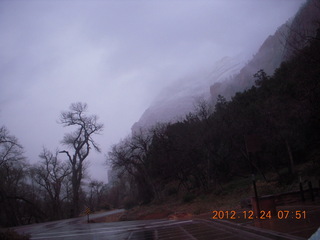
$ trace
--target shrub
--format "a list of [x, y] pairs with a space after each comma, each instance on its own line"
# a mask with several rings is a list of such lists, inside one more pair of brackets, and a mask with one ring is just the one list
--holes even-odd
[[128, 210], [132, 208], [136, 205], [134, 201], [132, 200], [128, 200], [124, 203], [124, 207], [127, 211]]
[[0, 233], [0, 239], [3, 240], [28, 240], [30, 239], [30, 235], [24, 234], [19, 234], [15, 231], [10, 229], [6, 229], [8, 230], [2, 232], [1, 230]]
[[111, 208], [110, 204], [106, 203], [102, 205], [101, 208], [102, 209], [107, 211], [112, 209]]
[[167, 191], [167, 195], [170, 196], [175, 195], [179, 192], [178, 191], [176, 187], [170, 187]]
[[193, 201], [196, 197], [195, 196], [195, 195], [189, 192], [185, 194], [183, 198], [183, 202], [186, 203]]

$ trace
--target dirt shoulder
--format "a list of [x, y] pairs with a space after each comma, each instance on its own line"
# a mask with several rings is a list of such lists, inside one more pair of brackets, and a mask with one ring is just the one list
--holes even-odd
[[[241, 208], [239, 204], [232, 206], [227, 202], [223, 205], [217, 206], [217, 203], [200, 200], [199, 200], [184, 204], [177, 202], [163, 203], [158, 205], [152, 204], [141, 206], [128, 210], [123, 213], [119, 213], [104, 217], [92, 220], [91, 223], [139, 220], [164, 219], [176, 220], [197, 219], [212, 219], [213, 215], [212, 211], [234, 211], [238, 213], [245, 211], [247, 212], [251, 210], [250, 208], [247, 209]], [[277, 211], [289, 211], [290, 213], [286, 219], [280, 219], [281, 216], [263, 220], [239, 218], [235, 220], [231, 219], [219, 219], [236, 224], [240, 224], [243, 226], [250, 226], [290, 234], [295, 236], [308, 238], [320, 227], [320, 204], [319, 200], [315, 202], [309, 202], [277, 207]], [[307, 213], [299, 219], [295, 216], [296, 211], [304, 211]]]

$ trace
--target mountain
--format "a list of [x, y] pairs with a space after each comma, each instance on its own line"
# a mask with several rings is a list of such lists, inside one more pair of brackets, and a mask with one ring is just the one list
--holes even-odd
[[209, 73], [197, 73], [177, 81], [162, 91], [156, 99], [146, 111], [142, 115], [139, 121], [132, 126], [132, 132], [138, 131], [141, 129], [146, 129], [158, 123], [169, 122], [174, 122], [180, 120], [185, 117], [185, 115], [194, 110], [194, 105], [200, 98], [208, 99], [210, 96], [209, 87], [212, 82], [225, 80], [229, 77], [237, 73], [244, 65], [244, 60], [239, 56], [235, 57], [237, 58], [225, 57], [216, 62]]
[[237, 74], [225, 81], [220, 81], [213, 84], [210, 88], [211, 97], [214, 101], [218, 95], [222, 95], [228, 99], [232, 97], [236, 92], [241, 91], [253, 85], [254, 81], [253, 76], [256, 72], [262, 69], [269, 75], [273, 74], [274, 70], [279, 67], [284, 58], [285, 50], [285, 44], [288, 33], [289, 26], [291, 25], [290, 20], [278, 28], [275, 34], [268, 36], [257, 52], [253, 57]]
[[317, 31], [320, 26], [320, 0], [308, 0], [300, 9], [293, 20], [291, 25], [289, 28], [288, 35], [286, 39], [286, 46], [284, 54], [284, 60], [288, 60], [294, 55], [295, 55], [303, 48], [317, 35]]
[[264, 42], [258, 51], [248, 63], [240, 71], [237, 75], [227, 81], [213, 83], [210, 88], [211, 97], [213, 101], [220, 95], [222, 95], [228, 99], [232, 97], [235, 93], [251, 87], [254, 83], [254, 79], [253, 75], [261, 69], [263, 69], [268, 75], [272, 75], [282, 62], [288, 60], [300, 50], [308, 44], [309, 40], [316, 36], [318, 27], [320, 26], [320, 4], [319, 0], [308, 0], [300, 9], [294, 17], [278, 28], [276, 32], [268, 37]]
[[258, 51], [246, 65], [239, 56], [234, 58], [226, 57], [215, 63], [210, 74], [196, 74], [180, 80], [176, 82], [162, 92], [151, 105], [142, 115], [140, 119], [132, 127], [132, 132], [148, 128], [159, 122], [174, 122], [183, 119], [185, 115], [194, 110], [194, 104], [200, 98], [209, 99], [213, 105], [219, 94], [229, 99], [236, 93], [250, 87], [254, 84], [254, 79], [253, 75], [262, 68], [268, 75], [272, 75], [282, 62], [289, 59], [308, 43], [308, 41], [316, 35], [317, 28], [320, 24], [320, 4], [319, 0], [308, 0], [300, 9], [294, 17], [278, 28], [276, 32], [265, 40]]

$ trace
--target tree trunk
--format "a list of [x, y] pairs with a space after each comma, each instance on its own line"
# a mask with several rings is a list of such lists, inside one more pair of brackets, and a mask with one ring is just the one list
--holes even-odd
[[294, 164], [292, 151], [289, 143], [287, 139], [285, 139], [285, 142], [289, 158], [289, 165], [288, 167], [290, 174], [294, 174], [295, 173]]
[[72, 168], [73, 173], [72, 178], [72, 191], [73, 195], [72, 198], [72, 202], [73, 206], [72, 207], [73, 211], [72, 213], [72, 217], [75, 217], [79, 215], [80, 208], [79, 207], [79, 192], [80, 184], [78, 182], [78, 176], [77, 171], [74, 165]]

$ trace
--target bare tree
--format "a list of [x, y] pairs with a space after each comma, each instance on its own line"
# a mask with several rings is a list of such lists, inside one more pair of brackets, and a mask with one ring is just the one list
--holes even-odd
[[39, 156], [42, 160], [39, 164], [32, 168], [32, 176], [36, 183], [40, 185], [43, 190], [44, 190], [50, 201], [51, 210], [52, 210], [50, 214], [52, 219], [60, 219], [62, 216], [62, 208], [61, 204], [67, 197], [66, 189], [64, 196], [63, 195], [64, 186], [66, 186], [68, 180], [68, 176], [71, 172], [70, 167], [68, 164], [62, 162], [58, 159], [58, 155], [59, 151], [57, 149], [54, 154], [45, 148], [43, 150]]
[[6, 127], [2, 126], [0, 129], [0, 225], [5, 226], [13, 226], [21, 224], [30, 223], [32, 217], [37, 221], [42, 218], [43, 215], [37, 205], [32, 202], [29, 193], [29, 187], [27, 181], [27, 171], [28, 165], [24, 156], [23, 155], [23, 149], [16, 137], [10, 134]]
[[60, 123], [65, 127], [70, 127], [68, 126], [76, 127], [76, 130], [70, 133], [66, 133], [62, 141], [62, 144], [71, 149], [74, 152], [70, 152], [66, 150], [60, 152], [66, 154], [70, 163], [71, 167], [72, 179], [71, 177], [72, 185], [72, 191], [73, 205], [74, 209], [72, 214], [73, 216], [78, 214], [80, 209], [79, 206], [79, 192], [83, 175], [84, 167], [83, 162], [88, 156], [92, 147], [97, 151], [100, 152], [100, 149], [96, 142], [93, 139], [93, 135], [101, 133], [103, 129], [103, 124], [97, 122], [98, 118], [96, 115], [86, 115], [87, 109], [87, 104], [79, 102], [71, 104], [69, 111], [62, 112], [60, 116]]
[[118, 144], [113, 146], [111, 151], [108, 154], [108, 160], [111, 164], [113, 168], [118, 169], [131, 175], [135, 180], [138, 185], [138, 191], [141, 198], [147, 201], [151, 200], [153, 197], [160, 201], [160, 197], [158, 188], [161, 187], [156, 185], [153, 179], [150, 167], [151, 161], [149, 154], [149, 148], [152, 142], [152, 137], [151, 132], [156, 130], [153, 129], [146, 133], [141, 130], [129, 137], [122, 141]]
[[194, 105], [194, 112], [195, 116], [199, 118], [199, 120], [207, 122], [209, 118], [213, 111], [213, 108], [207, 100], [203, 97], [200, 97], [196, 99]]
[[101, 207], [102, 193], [104, 183], [101, 181], [95, 180], [91, 180], [89, 184], [90, 191], [89, 202], [89, 206], [91, 210], [95, 211]]
[[9, 134], [9, 132], [6, 127], [2, 126], [0, 129], [0, 166], [7, 163], [12, 162], [10, 163], [15, 162], [23, 159], [22, 155], [23, 151], [22, 147], [18, 142], [17, 138]]

